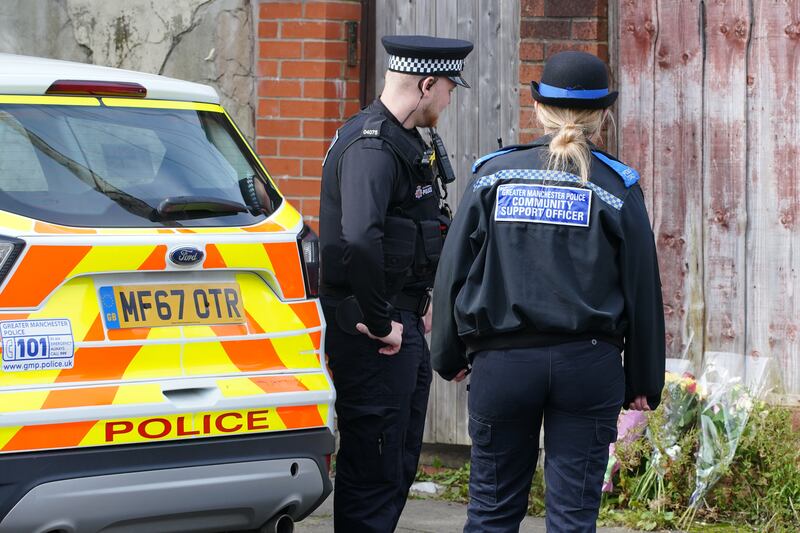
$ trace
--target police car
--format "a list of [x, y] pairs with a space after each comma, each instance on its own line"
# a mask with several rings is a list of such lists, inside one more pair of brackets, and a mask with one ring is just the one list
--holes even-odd
[[333, 390], [323, 357], [324, 322], [317, 298], [318, 243], [297, 212], [283, 197], [209, 87], [154, 75], [55, 60], [0, 54], [0, 485], [0, 532], [218, 531], [257, 528], [286, 531], [320, 504], [331, 490], [327, 464], [333, 449]]

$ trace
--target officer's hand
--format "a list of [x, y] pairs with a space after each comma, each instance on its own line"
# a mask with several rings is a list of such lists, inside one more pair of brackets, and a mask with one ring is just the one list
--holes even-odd
[[377, 351], [384, 355], [393, 355], [399, 352], [402, 342], [402, 336], [403, 328], [402, 324], [394, 321], [391, 321], [391, 330], [389, 334], [383, 337], [373, 336], [365, 324], [361, 323], [356, 324], [356, 329], [369, 337], [381, 341], [387, 345]]
[[456, 376], [451, 380], [457, 383], [463, 381], [466, 377], [468, 373], [468, 369], [464, 368], [456, 374]]
[[651, 410], [647, 401], [647, 396], [641, 395], [636, 397], [635, 397], [634, 401], [629, 404], [629, 409], [633, 410], [644, 411], [649, 411]]
[[426, 334], [430, 333], [432, 328], [432, 306], [429, 304], [428, 309], [423, 317], [424, 330]]

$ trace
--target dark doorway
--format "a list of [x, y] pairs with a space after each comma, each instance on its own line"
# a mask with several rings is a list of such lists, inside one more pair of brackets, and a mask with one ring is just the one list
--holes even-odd
[[361, 19], [360, 38], [361, 44], [360, 85], [360, 104], [362, 108], [369, 104], [375, 97], [375, 59], [376, 25], [376, 0], [361, 0]]

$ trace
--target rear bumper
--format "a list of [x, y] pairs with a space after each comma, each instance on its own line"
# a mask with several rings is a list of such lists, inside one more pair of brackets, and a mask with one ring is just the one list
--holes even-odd
[[334, 437], [327, 428], [233, 437], [201, 439], [156, 444], [100, 447], [87, 449], [2, 455], [0, 462], [0, 532], [63, 532], [214, 531], [256, 528], [280, 511], [288, 512], [295, 520], [300, 520], [313, 511], [332, 491], [324, 455], [334, 452]]

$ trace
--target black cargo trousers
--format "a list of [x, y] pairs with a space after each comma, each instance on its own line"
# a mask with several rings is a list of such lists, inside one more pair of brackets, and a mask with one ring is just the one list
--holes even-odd
[[420, 453], [431, 380], [430, 353], [425, 339], [423, 321], [417, 313], [396, 310], [392, 319], [403, 324], [402, 346], [397, 354], [388, 357], [377, 352], [384, 344], [365, 335], [349, 335], [340, 329], [335, 320], [335, 301], [323, 301], [323, 309], [327, 325], [325, 347], [337, 395], [336, 410], [340, 443], [336, 458], [334, 492], [334, 528], [337, 533], [372, 532], [388, 533], [394, 531], [405, 504], [410, 487], [415, 477]]
[[593, 338], [546, 347], [478, 351], [474, 356], [468, 398], [469, 418], [469, 433], [472, 440], [468, 514], [464, 533], [516, 533], [526, 511], [531, 484], [539, 453], [539, 432], [544, 420], [546, 525], [548, 533], [594, 533], [601, 499], [601, 487], [608, 460], [609, 444], [617, 438], [616, 426], [625, 391], [625, 379], [619, 347]]

